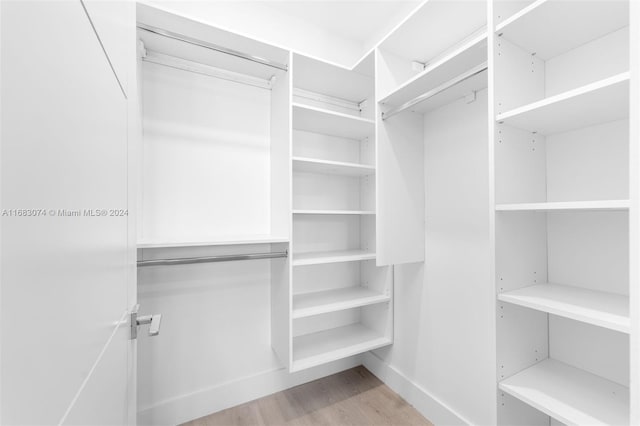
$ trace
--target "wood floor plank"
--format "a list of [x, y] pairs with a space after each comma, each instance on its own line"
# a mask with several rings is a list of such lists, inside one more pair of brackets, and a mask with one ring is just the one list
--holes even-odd
[[360, 366], [234, 407], [210, 415], [185, 424], [189, 426], [366, 426], [433, 426], [429, 421], [364, 367]]

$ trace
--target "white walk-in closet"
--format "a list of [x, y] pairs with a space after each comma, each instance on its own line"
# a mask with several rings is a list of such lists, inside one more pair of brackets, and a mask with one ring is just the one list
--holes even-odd
[[484, 0], [328, 1], [1, 0], [0, 7], [0, 423], [10, 425], [298, 425], [640, 425], [640, 0]]

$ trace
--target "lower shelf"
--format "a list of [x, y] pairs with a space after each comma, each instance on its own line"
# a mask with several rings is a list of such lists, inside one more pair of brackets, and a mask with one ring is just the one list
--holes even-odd
[[300, 318], [348, 309], [380, 303], [387, 302], [391, 299], [389, 295], [376, 292], [368, 288], [359, 286], [349, 287], [295, 295], [293, 297], [293, 319]]
[[629, 424], [629, 389], [614, 382], [552, 359], [547, 359], [532, 366], [501, 382], [498, 387], [503, 391], [565, 424], [586, 425], [618, 425]]
[[293, 338], [293, 362], [291, 371], [298, 371], [365, 352], [391, 344], [392, 340], [361, 324], [353, 324]]

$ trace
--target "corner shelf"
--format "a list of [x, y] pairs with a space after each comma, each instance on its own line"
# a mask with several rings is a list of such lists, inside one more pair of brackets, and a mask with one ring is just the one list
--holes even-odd
[[590, 324], [625, 333], [630, 333], [629, 300], [627, 296], [575, 287], [555, 284], [540, 284], [498, 294], [498, 300]]
[[392, 343], [390, 339], [361, 324], [353, 324], [293, 338], [293, 361], [291, 371], [297, 371], [358, 354], [388, 345]]
[[293, 311], [292, 318], [295, 319], [364, 306], [387, 302], [391, 300], [389, 295], [376, 292], [368, 288], [360, 286], [341, 288], [316, 292], [293, 295]]
[[[538, 0], [528, 6], [496, 26], [495, 31], [513, 43], [545, 60], [574, 49], [585, 43], [603, 36], [627, 25], [627, 5], [623, 2], [608, 1], [598, 2], [578, 2], [566, 1]], [[567, 31], [568, 19], [570, 19], [571, 31]], [[544, 31], [536, 31], [537, 28], [544, 28]]]
[[204, 240], [190, 240], [186, 239], [174, 240], [169, 239], [165, 240], [142, 240], [137, 243], [137, 249], [164, 248], [194, 247], [211, 246], [238, 245], [266, 244], [277, 243], [288, 243], [290, 238], [267, 235], [248, 235], [246, 236], [228, 236], [214, 237]]
[[612, 77], [595, 82], [512, 110], [498, 115], [495, 119], [499, 122], [522, 129], [547, 135], [595, 125], [627, 118], [629, 114], [629, 71]]
[[292, 157], [293, 171], [298, 172], [341, 175], [350, 176], [363, 176], [370, 175], [375, 173], [375, 167], [367, 165], [354, 163], [343, 162], [324, 160], [315, 159], [303, 157]]
[[556, 211], [579, 210], [591, 211], [604, 210], [628, 210], [630, 206], [629, 200], [598, 200], [594, 201], [557, 202], [518, 203], [510, 204], [497, 204], [495, 207], [496, 211]]
[[375, 211], [367, 210], [320, 210], [298, 209], [294, 209], [293, 212], [294, 215], [375, 215]]
[[343, 250], [341, 251], [315, 252], [293, 254], [292, 259], [292, 265], [297, 266], [323, 264], [349, 262], [367, 260], [372, 260], [376, 258], [376, 253], [364, 250]]
[[487, 60], [487, 32], [483, 29], [480, 33], [473, 36], [449, 52], [446, 53], [428, 65], [424, 70], [396, 88], [382, 98], [378, 102], [390, 106], [397, 106], [402, 104], [446, 82], [452, 77], [463, 73]]
[[375, 122], [369, 119], [302, 104], [294, 102], [292, 105], [293, 109], [293, 129], [353, 139], [360, 140], [373, 135]]
[[582, 370], [552, 359], [547, 359], [530, 367], [499, 383], [499, 388], [503, 391], [565, 424], [584, 425], [616, 425], [629, 424], [629, 389], [618, 384]]

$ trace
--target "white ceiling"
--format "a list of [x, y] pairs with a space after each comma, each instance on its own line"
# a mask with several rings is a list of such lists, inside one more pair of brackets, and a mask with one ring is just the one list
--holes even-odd
[[379, 0], [375, 1], [367, 0], [298, 0], [278, 1], [268, 0], [260, 3], [284, 14], [304, 20], [342, 37], [356, 41], [363, 44], [371, 44], [376, 42], [412, 11], [420, 2], [420, 0]]

